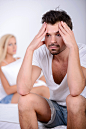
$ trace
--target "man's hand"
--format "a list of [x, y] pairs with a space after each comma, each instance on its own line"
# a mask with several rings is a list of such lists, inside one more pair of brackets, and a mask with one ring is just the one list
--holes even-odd
[[60, 33], [62, 37], [64, 42], [68, 48], [69, 48], [73, 47], [77, 45], [75, 39], [73, 31], [71, 30], [65, 22], [61, 21], [59, 24], [59, 33]]
[[44, 41], [41, 41], [46, 34], [47, 30], [46, 29], [46, 23], [44, 23], [38, 33], [32, 41], [29, 46], [29, 49], [33, 50], [33, 51], [40, 47], [40, 46], [44, 44]]

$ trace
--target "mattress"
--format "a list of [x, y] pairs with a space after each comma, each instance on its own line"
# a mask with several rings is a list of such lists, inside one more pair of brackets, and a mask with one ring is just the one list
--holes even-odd
[[[18, 104], [0, 104], [0, 129], [16, 129], [14, 128], [19, 129], [20, 129], [19, 119], [18, 114]], [[47, 129], [44, 127], [43, 126], [39, 121], [38, 124], [38, 129]], [[59, 126], [57, 127], [51, 129], [66, 129], [66, 126]]]

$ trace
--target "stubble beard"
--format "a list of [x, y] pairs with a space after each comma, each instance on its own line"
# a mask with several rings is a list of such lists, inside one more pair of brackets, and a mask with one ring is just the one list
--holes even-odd
[[60, 53], [60, 51], [55, 51], [57, 50], [51, 49], [53, 50], [49, 52], [53, 55], [56, 55]]
[[[67, 48], [65, 47], [62, 49], [60, 49], [60, 45], [50, 45], [49, 44], [48, 48], [50, 52], [52, 55], [58, 55], [59, 54]], [[58, 48], [56, 49], [49, 49], [51, 46], [54, 46]]]
[[[49, 50], [52, 55], [56, 55], [60, 53], [60, 46], [58, 45], [52, 44], [48, 46], [48, 48]], [[55, 49], [52, 48], [51, 50], [50, 47], [54, 46], [57, 48]]]

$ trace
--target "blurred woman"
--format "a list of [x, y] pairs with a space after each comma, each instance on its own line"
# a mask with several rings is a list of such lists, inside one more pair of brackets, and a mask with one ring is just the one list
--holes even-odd
[[[16, 84], [11, 86], [10, 85], [1, 69], [3, 67], [7, 66], [7, 65], [12, 63], [18, 60], [20, 58], [16, 58], [12, 57], [15, 55], [13, 54], [16, 54], [17, 47], [16, 40], [15, 36], [10, 34], [8, 34], [3, 36], [2, 36], [0, 40], [0, 103], [18, 103], [19, 94], [17, 92], [17, 88]], [[37, 82], [35, 83], [33, 89], [30, 91], [32, 92], [47, 98], [49, 98], [49, 90], [47, 86], [43, 85], [41, 86], [37, 86], [37, 84], [40, 79], [41, 82], [42, 80], [45, 84], [45, 79], [43, 75], [39, 80], [35, 81]]]

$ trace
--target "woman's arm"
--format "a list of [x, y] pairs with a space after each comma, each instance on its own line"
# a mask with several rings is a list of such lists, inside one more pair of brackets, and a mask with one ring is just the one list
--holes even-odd
[[0, 76], [3, 87], [5, 91], [8, 95], [14, 93], [18, 92], [17, 91], [17, 86], [16, 85], [10, 86], [2, 71], [0, 67]]

